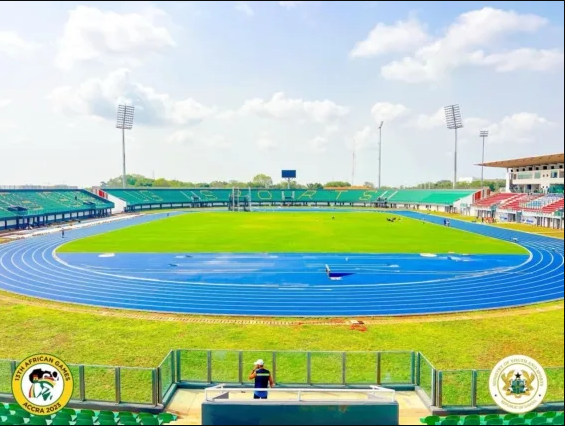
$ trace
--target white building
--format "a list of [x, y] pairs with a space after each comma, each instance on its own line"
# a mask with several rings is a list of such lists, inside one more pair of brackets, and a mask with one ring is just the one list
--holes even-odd
[[504, 168], [507, 170], [506, 187], [506, 192], [529, 193], [563, 193], [564, 183], [564, 153], [557, 154], [500, 161], [490, 162], [478, 165], [486, 167]]

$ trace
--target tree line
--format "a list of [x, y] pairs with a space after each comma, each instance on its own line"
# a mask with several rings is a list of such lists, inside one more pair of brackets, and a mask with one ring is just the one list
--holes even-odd
[[[147, 187], [172, 188], [231, 188], [235, 187], [244, 188], [259, 188], [286, 189], [288, 185], [287, 181], [283, 181], [275, 183], [271, 177], [265, 174], [259, 174], [253, 177], [252, 181], [246, 182], [236, 180], [203, 182], [185, 182], [177, 180], [170, 180], [163, 178], [152, 179], [138, 174], [126, 175], [127, 186], [137, 188]], [[331, 181], [324, 184], [319, 182], [303, 184], [291, 179], [290, 186], [294, 189], [308, 189], [341, 188], [352, 187], [351, 182], [341, 181]], [[435, 182], [427, 182], [412, 186], [404, 186], [396, 187], [382, 186], [381, 189], [452, 189], [452, 182], [448, 180], [442, 180]], [[484, 186], [494, 191], [504, 188], [506, 183], [504, 179], [496, 179], [494, 180], [484, 180]], [[122, 177], [119, 176], [100, 183], [101, 188], [108, 187], [122, 187]], [[472, 182], [462, 182], [458, 183], [457, 188], [462, 189], [481, 189], [481, 184], [480, 180], [476, 180]], [[375, 185], [371, 182], [366, 182], [361, 186], [370, 189], [374, 189]]]

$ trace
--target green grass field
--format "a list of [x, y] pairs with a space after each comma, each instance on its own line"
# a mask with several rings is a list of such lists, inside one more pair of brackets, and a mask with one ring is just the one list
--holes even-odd
[[524, 249], [514, 244], [432, 224], [405, 218], [393, 223], [387, 221], [388, 214], [339, 212], [335, 213], [264, 213], [242, 214], [212, 213], [193, 213], [172, 217], [71, 242], [59, 248], [61, 252], [274, 252], [408, 253], [437, 253], [510, 254], [527, 253]]
[[[398, 319], [384, 320], [377, 325], [369, 325], [364, 332], [353, 330], [348, 325], [322, 326], [305, 324], [297, 326], [187, 323], [181, 320], [159, 321], [151, 318], [151, 314], [145, 314], [143, 319], [108, 317], [100, 314], [100, 310], [89, 308], [84, 313], [71, 313], [57, 308], [64, 305], [55, 303], [50, 307], [41, 307], [4, 301], [0, 292], [0, 320], [2, 324], [2, 338], [0, 344], [0, 359], [20, 359], [30, 354], [42, 352], [54, 353], [70, 363], [148, 367], [156, 367], [171, 349], [296, 350], [345, 351], [419, 350], [439, 369], [489, 369], [507, 354], [525, 353], [534, 357], [545, 366], [562, 366], [564, 361], [563, 342], [564, 311], [562, 302], [543, 305], [558, 308], [543, 312], [525, 308], [509, 311], [513, 315], [488, 317], [485, 313], [468, 313], [457, 321], [419, 322], [404, 322]], [[88, 398], [110, 400], [114, 397], [113, 382], [113, 370], [101, 368], [88, 368], [87, 373]], [[127, 371], [122, 381], [128, 396], [144, 402], [151, 396], [146, 390], [151, 376], [146, 371]], [[236, 375], [237, 362], [231, 355], [214, 361], [218, 377], [228, 379]], [[468, 397], [468, 383], [451, 377], [451, 389], [445, 396], [446, 400], [459, 401]], [[316, 372], [316, 380], [330, 382], [336, 375], [333, 361], [327, 364], [321, 360]], [[288, 358], [284, 367], [287, 378], [303, 370], [302, 360]], [[387, 373], [404, 377], [407, 370], [395, 369], [396, 365], [406, 365], [401, 358], [388, 358]], [[552, 398], [563, 398], [563, 373], [553, 375]], [[0, 362], [0, 392], [9, 392], [9, 367]], [[195, 362], [184, 365], [183, 377], [201, 377], [204, 373]], [[362, 371], [363, 358], [350, 361]], [[18, 298], [23, 302], [30, 298]], [[254, 353], [251, 358], [260, 356]]]

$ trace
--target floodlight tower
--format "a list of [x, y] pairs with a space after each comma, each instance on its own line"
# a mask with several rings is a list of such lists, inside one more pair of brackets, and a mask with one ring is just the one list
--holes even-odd
[[379, 168], [378, 177], [378, 189], [382, 188], [381, 187], [382, 164], [382, 129], [384, 122], [385, 121], [381, 121], [378, 127], [379, 133], [379, 145], [378, 152], [379, 150], [378, 157]]
[[356, 141], [354, 138], [353, 142], [352, 157], [352, 171], [351, 182], [351, 186], [354, 186], [355, 174], [356, 151], [355, 153], [356, 146]]
[[123, 168], [122, 183], [123, 188], [126, 188], [126, 162], [125, 139], [125, 130], [131, 130], [133, 126], [134, 110], [134, 106], [124, 105], [119, 105], [118, 108], [117, 115], [116, 128], [121, 129], [122, 131]]
[[[489, 130], [483, 130], [482, 132], [481, 130], [479, 135], [482, 139], [482, 163], [480, 164], [484, 164], [485, 160], [485, 138], [487, 138], [489, 134]], [[482, 165], [481, 168], [481, 189], [483, 189], [484, 185], [484, 165]]]
[[457, 158], [458, 150], [457, 133], [457, 129], [462, 128], [463, 126], [461, 115], [460, 108], [458, 104], [453, 104], [455, 105], [444, 106], [447, 129], [453, 129], [455, 132], [454, 164], [453, 188], [455, 189], [457, 184]]

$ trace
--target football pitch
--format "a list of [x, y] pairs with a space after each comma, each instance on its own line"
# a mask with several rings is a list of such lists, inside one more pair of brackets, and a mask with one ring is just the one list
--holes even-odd
[[[293, 212], [260, 212], [233, 214], [219, 213], [198, 213], [173, 216], [156, 221], [117, 230], [74, 241], [59, 248], [60, 253], [458, 253], [481, 254], [527, 254], [525, 249], [512, 243], [392, 214], [365, 212], [311, 212], [307, 213]], [[393, 223], [386, 219], [397, 218]]]

